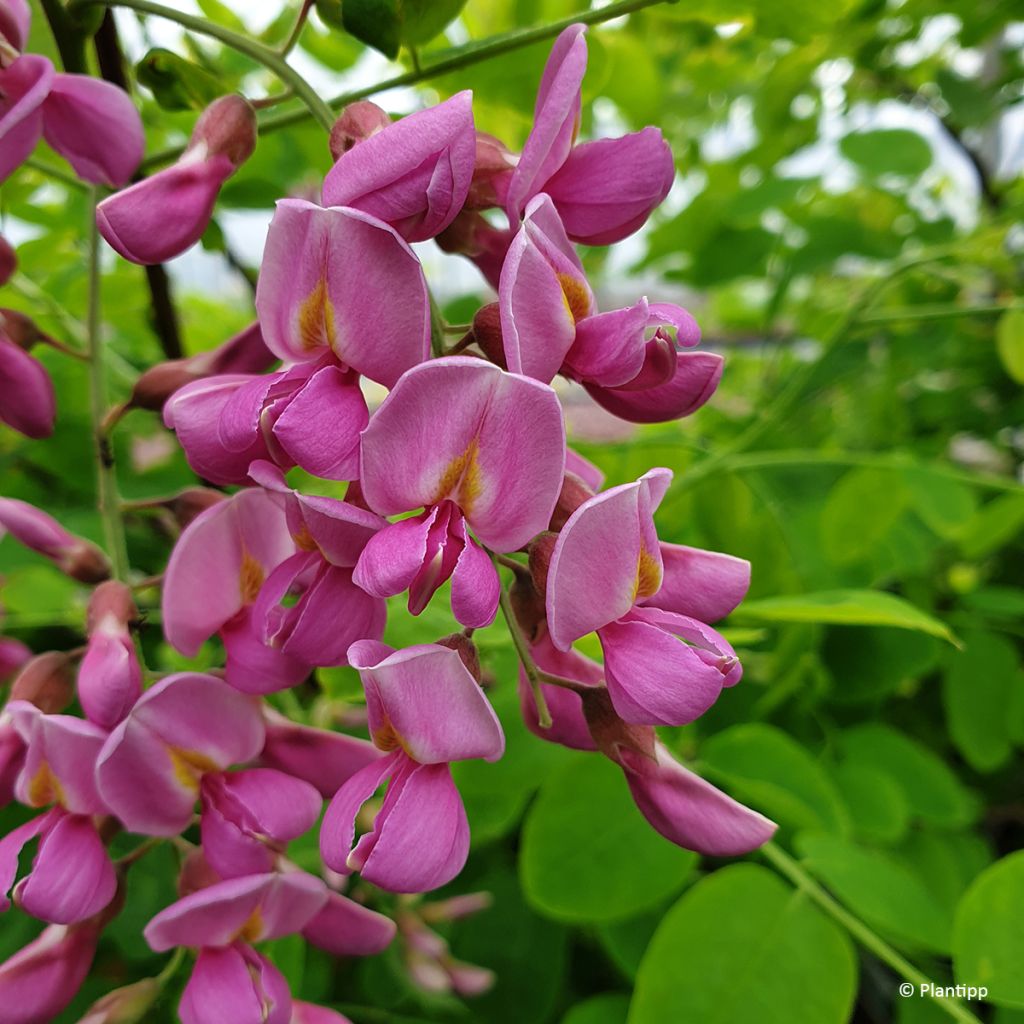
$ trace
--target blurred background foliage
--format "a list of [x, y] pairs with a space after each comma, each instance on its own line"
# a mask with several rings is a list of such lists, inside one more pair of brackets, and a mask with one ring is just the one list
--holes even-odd
[[[997, 0], [689, 0], [651, 7], [591, 30], [584, 137], [660, 125], [675, 153], [680, 180], [645, 232], [613, 251], [591, 250], [585, 257], [604, 309], [647, 295], [687, 303], [728, 365], [716, 399], [686, 422], [626, 430], [565, 391], [573, 442], [618, 484], [662, 464], [677, 475], [657, 518], [662, 539], [726, 550], [754, 562], [751, 598], [726, 625], [747, 666], [744, 681], [693, 727], [666, 731], [666, 741], [710, 779], [780, 823], [779, 843], [840, 903], [939, 984], [987, 985], [990, 1004], [972, 1009], [997, 1024], [1024, 1021], [1024, 769], [1022, 421], [1024, 417], [1024, 306], [1021, 302], [1024, 194], [1024, 27], [1020, 6]], [[271, 944], [297, 995], [341, 1007], [356, 1021], [602, 1024], [890, 1022], [922, 1024], [951, 1019], [925, 998], [899, 999], [894, 974], [758, 855], [741, 864], [706, 861], [669, 845], [645, 826], [612, 765], [535, 740], [519, 722], [514, 651], [499, 626], [478, 634], [493, 698], [509, 737], [504, 761], [456, 766], [474, 834], [470, 863], [452, 892], [490, 891], [492, 908], [449, 929], [454, 954], [497, 971], [492, 991], [470, 1001], [417, 989], [403, 964], [403, 944], [372, 960], [339, 965], [296, 939]], [[248, 322], [262, 230], [277, 197], [312, 193], [330, 163], [320, 128], [300, 119], [262, 135], [255, 155], [229, 184], [203, 248], [170, 266], [185, 352], [206, 350]], [[447, 57], [451, 47], [573, 15], [580, 0], [472, 0], [438, 5], [454, 20], [444, 32], [413, 4], [323, 0], [293, 59], [330, 97]], [[42, 170], [27, 168], [3, 186], [3, 230], [19, 242], [20, 274], [3, 298], [71, 345], [82, 342], [87, 196]], [[122, 11], [117, 22], [135, 71], [151, 154], [181, 144], [205, 101], [233, 88], [254, 96], [280, 88], [234, 52]], [[70, 528], [98, 539], [84, 368], [56, 353], [43, 353], [60, 395], [57, 433], [42, 443], [0, 432], [2, 491], [45, 506]], [[479, 125], [517, 147], [525, 137], [547, 41], [382, 96], [399, 113], [471, 86]], [[6, 630], [39, 650], [80, 643], [85, 592], [9, 542], [0, 547]], [[162, 849], [132, 870], [127, 907], [105, 938], [97, 968], [75, 1007], [162, 964], [139, 940], [140, 925], [172, 898], [173, 856]], [[108, 258], [103, 281], [112, 395], [123, 399], [139, 370], [164, 357], [142, 270]], [[122, 493], [129, 500], [168, 494], [194, 481], [172, 439], [150, 413], [131, 413], [115, 435]], [[279, 44], [296, 16], [290, 4], [197, 1], [204, 16]], [[423, 255], [450, 322], [463, 322], [488, 295], [462, 262], [432, 251]], [[353, 672], [332, 669], [296, 693], [288, 712], [335, 724], [360, 691]], [[161, 572], [174, 532], [156, 514], [128, 512], [131, 560], [141, 575]], [[387, 640], [407, 645], [452, 631], [444, 600], [413, 621], [396, 608]], [[150, 609], [143, 637], [150, 666], [166, 670], [184, 663], [160, 641], [157, 592], [141, 592]], [[3, 957], [38, 927], [12, 910], [0, 930]], [[31, 49], [53, 52], [43, 18], [36, 17]], [[316, 862], [312, 834], [294, 852], [299, 863]], [[390, 53], [403, 44], [396, 67], [344, 29]]]

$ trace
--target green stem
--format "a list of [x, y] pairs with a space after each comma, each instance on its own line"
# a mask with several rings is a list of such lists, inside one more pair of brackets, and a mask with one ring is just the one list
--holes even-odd
[[552, 720], [542, 687], [542, 673], [533, 658], [529, 648], [529, 644], [515, 616], [508, 593], [502, 585], [499, 594], [499, 603], [519, 659], [532, 689], [540, 727], [546, 729], [551, 727]]
[[186, 947], [179, 946], [163, 969], [155, 978], [156, 982], [162, 987], [170, 981], [180, 968], [186, 956]]
[[968, 317], [998, 315], [1011, 310], [1024, 308], [1024, 301], [1012, 301], [1008, 303], [971, 306], [961, 306], [946, 304], [922, 305], [914, 307], [889, 309], [875, 314], [867, 314], [860, 317], [859, 326], [864, 327], [893, 323], [923, 321], [933, 321]]
[[73, 73], [85, 73], [87, 69], [85, 49], [85, 34], [76, 30], [69, 14], [59, 0], [39, 0], [48, 23], [65, 71]]
[[[854, 939], [908, 982], [912, 983], [919, 992], [927, 985], [932, 993], [935, 988], [930, 979], [915, 967], [859, 919], [849, 912], [831, 896], [792, 858], [779, 846], [770, 841], [759, 850], [765, 858], [798, 889], [804, 893], [844, 928]], [[982, 1024], [958, 999], [931, 993], [930, 998], [951, 1017], [962, 1024]]]
[[92, 430], [95, 444], [98, 508], [103, 524], [107, 552], [110, 557], [114, 579], [127, 580], [128, 561], [123, 521], [121, 517], [113, 450], [103, 424], [107, 409], [104, 348], [101, 329], [101, 274], [98, 230], [96, 225], [95, 208], [99, 190], [93, 187], [89, 210], [90, 222], [88, 240], [88, 312], [86, 329], [90, 362], [89, 373]]
[[69, 187], [84, 191], [88, 191], [89, 185], [63, 169], [47, 162], [33, 157], [29, 158], [22, 162], [21, 166], [30, 168], [46, 176], [54, 179]]
[[302, 6], [294, 24], [288, 36], [283, 44], [278, 48], [277, 53], [282, 59], [286, 57], [298, 42], [306, 23], [309, 11], [312, 4], [312, 0], [303, 0]]
[[[496, 35], [479, 42], [470, 42], [451, 51], [447, 57], [371, 85], [341, 94], [328, 101], [329, 107], [337, 110], [355, 101], [395, 88], [414, 85], [554, 37], [570, 25], [578, 23], [597, 24], [672, 0], [618, 0], [598, 9], [582, 11], [549, 24]], [[261, 121], [259, 131], [264, 134], [301, 122], [309, 116], [309, 111], [299, 109], [274, 114]], [[175, 161], [183, 149], [176, 146], [152, 155], [144, 163], [145, 168]], [[107, 2], [107, 0], [72, 0], [73, 5], [91, 2]]]
[[334, 116], [330, 108], [301, 75], [289, 66], [279, 53], [259, 42], [205, 19], [184, 13], [149, 0], [70, 0], [66, 9], [70, 17], [91, 6], [123, 7], [172, 21], [193, 32], [211, 37], [255, 61], [274, 73], [282, 82], [291, 87], [308, 109], [308, 113], [328, 131], [333, 127]]

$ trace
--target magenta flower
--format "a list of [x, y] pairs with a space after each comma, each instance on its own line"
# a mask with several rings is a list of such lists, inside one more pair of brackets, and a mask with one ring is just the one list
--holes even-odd
[[286, 469], [298, 464], [311, 473], [327, 479], [354, 479], [358, 474], [359, 435], [370, 418], [356, 372], [342, 368], [330, 353], [315, 361], [300, 363], [271, 375], [228, 374], [208, 377], [177, 389], [164, 406], [164, 423], [175, 431], [193, 469], [201, 476], [219, 484], [246, 484], [249, 466], [255, 459], [269, 460]]
[[0, 5], [0, 68], [7, 67], [18, 58], [26, 43], [30, 29], [31, 13], [27, 0], [4, 0]]
[[202, 846], [208, 863], [223, 879], [273, 871], [278, 856], [289, 841], [308, 831], [318, 819], [322, 808], [321, 795], [308, 783], [271, 768], [256, 768], [232, 772], [209, 772], [203, 775], [200, 784]]
[[129, 180], [141, 161], [144, 149], [142, 122], [128, 95], [120, 88], [106, 81], [85, 75], [56, 73], [50, 61], [42, 56], [26, 53], [0, 69], [0, 182], [6, 179], [31, 153], [41, 137], [66, 158], [80, 179], [119, 188]]
[[[676, 346], [691, 347], [700, 341], [700, 330], [692, 316], [678, 305], [640, 301], [634, 306], [599, 314], [581, 263], [548, 196], [540, 195], [530, 202], [523, 225], [512, 242], [502, 269], [499, 290], [502, 340], [507, 367], [548, 383], [558, 372], [581, 383], [598, 403], [626, 420], [654, 423], [691, 414], [711, 397], [721, 376], [723, 359], [716, 354], [679, 352]], [[677, 331], [674, 341], [664, 329], [667, 325]]]
[[97, 227], [104, 238], [122, 257], [139, 264], [156, 264], [179, 255], [200, 239], [208, 224], [221, 186], [253, 152], [256, 140], [255, 110], [241, 96], [229, 95], [216, 99], [198, 119], [185, 152], [176, 163], [102, 201], [96, 211]]
[[205, 775], [253, 760], [262, 748], [264, 737], [263, 720], [256, 702], [215, 677], [196, 673], [181, 673], [167, 677], [145, 692], [125, 719], [107, 737], [96, 761], [96, 783], [106, 807], [131, 831], [154, 836], [172, 836], [181, 833], [191, 822], [195, 804], [200, 795]]
[[[471, 758], [498, 759], [504, 751], [504, 738], [497, 717], [456, 650], [436, 645], [420, 645], [398, 651], [378, 642], [362, 641], [349, 650], [349, 662], [359, 670], [366, 693], [369, 727], [375, 745], [390, 755], [367, 766], [345, 783], [333, 798], [321, 826], [320, 846], [325, 864], [342, 874], [358, 870], [364, 879], [392, 892], [422, 892], [445, 884], [460, 872], [468, 854], [469, 832], [464, 807], [450, 775], [449, 761]], [[387, 794], [370, 830], [355, 843], [356, 815], [385, 779], [389, 780]]]
[[265, 713], [266, 740], [259, 759], [261, 764], [277, 769], [311, 784], [326, 798], [331, 798], [349, 778], [372, 762], [380, 759], [382, 755], [372, 743], [344, 733], [297, 724], [268, 709]]
[[341, 500], [303, 495], [288, 488], [279, 469], [264, 461], [252, 466], [252, 478], [281, 498], [285, 508], [288, 524], [299, 551], [276, 567], [259, 592], [253, 611], [253, 625], [262, 640], [286, 655], [312, 665], [345, 665], [349, 645], [360, 639], [379, 639], [383, 634], [387, 614], [386, 601], [371, 595], [353, 582], [353, 569], [368, 542], [387, 522], [365, 509]]
[[554, 43], [539, 86], [532, 129], [517, 164], [508, 179], [504, 204], [510, 223], [517, 223], [531, 200], [543, 191], [552, 197], [571, 239], [589, 245], [606, 245], [621, 240], [638, 229], [669, 192], [675, 174], [671, 151], [657, 128], [649, 127], [635, 134], [574, 146], [581, 116], [581, 84], [587, 61], [584, 24], [576, 24], [565, 29]]
[[427, 358], [429, 353], [430, 317], [427, 289], [420, 262], [408, 245], [393, 228], [365, 212], [347, 207], [324, 208], [298, 199], [279, 200], [267, 239], [255, 300], [266, 344], [285, 361], [314, 362], [332, 353], [338, 363], [391, 388], [404, 371]]
[[26, 502], [17, 499], [0, 497], [0, 539], [6, 531], [24, 546], [47, 557], [64, 573], [82, 582], [97, 583], [109, 576], [109, 563], [103, 553], [92, 543], [67, 531], [51, 516]]
[[297, 1001], [293, 1001], [291, 1024], [352, 1024], [349, 1018], [332, 1009], [314, 1004]]
[[491, 561], [466, 530], [469, 525], [480, 542], [499, 552], [515, 551], [547, 526], [561, 487], [565, 458], [564, 429], [560, 404], [551, 388], [470, 357], [452, 357], [423, 364], [406, 373], [370, 421], [362, 437], [362, 493], [371, 509], [388, 517], [423, 507], [423, 513], [387, 526], [372, 538], [358, 560], [353, 579], [367, 592], [384, 598], [409, 589], [409, 611], [419, 615], [437, 589], [451, 577], [453, 614], [464, 626], [481, 627], [492, 621], [498, 604], [499, 580]]
[[341, 154], [323, 182], [323, 201], [329, 207], [354, 207], [390, 225], [409, 242], [425, 241], [447, 228], [466, 201], [474, 169], [476, 142], [470, 92], [464, 91], [437, 105], [407, 116], [374, 132]]
[[11, 244], [0, 234], [0, 286], [6, 284], [14, 274], [17, 268], [17, 258], [15, 250]]
[[125, 717], [141, 693], [142, 675], [129, 627], [138, 614], [129, 587], [118, 581], [111, 580], [100, 584], [91, 595], [88, 611], [88, 644], [79, 669], [77, 684], [79, 700], [88, 719], [105, 730], [111, 729]]
[[671, 471], [655, 468], [633, 483], [613, 488], [587, 501], [571, 516], [559, 536], [552, 553], [546, 588], [547, 625], [553, 645], [566, 652], [575, 640], [596, 630], [604, 651], [607, 688], [616, 712], [626, 721], [641, 724], [681, 725], [696, 719], [714, 703], [723, 687], [738, 683], [742, 669], [729, 643], [702, 620], [722, 618], [740, 602], [749, 584], [749, 564], [740, 558], [659, 543], [652, 517], [671, 480]]
[[28, 437], [36, 439], [52, 435], [56, 414], [55, 396], [51, 379], [45, 367], [16, 341], [7, 318], [0, 312], [0, 421]]
[[227, 657], [226, 678], [231, 685], [248, 692], [269, 692], [296, 684], [308, 674], [311, 666], [267, 645], [253, 622], [253, 607], [268, 575], [298, 550], [289, 530], [286, 515], [277, 497], [257, 488], [240, 492], [200, 513], [183, 531], [170, 556], [164, 580], [162, 603], [164, 633], [170, 645], [192, 658], [207, 639], [218, 632], [224, 643]]
[[14, 898], [20, 907], [33, 916], [60, 925], [86, 920], [107, 906], [113, 898], [117, 887], [115, 872], [92, 818], [108, 812], [95, 783], [95, 765], [106, 734], [99, 728], [72, 716], [44, 714], [27, 701], [13, 701], [6, 707], [25, 746], [24, 761], [14, 787], [18, 801], [30, 807], [51, 809], [15, 829], [0, 841], [0, 911], [11, 906], [6, 896], [17, 874], [19, 853], [33, 839], [40, 840], [30, 871], [14, 888]]
[[42, 931], [38, 937], [0, 964], [0, 1006], [4, 1007], [5, 1019], [11, 1024], [50, 1024], [71, 1002], [87, 976], [95, 955], [101, 930], [95, 921], [86, 921], [70, 926], [51, 924]]

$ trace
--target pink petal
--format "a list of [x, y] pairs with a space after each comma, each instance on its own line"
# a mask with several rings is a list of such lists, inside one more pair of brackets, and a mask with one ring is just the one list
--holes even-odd
[[587, 62], [587, 50], [584, 35], [586, 27], [580, 23], [564, 29], [553, 46], [540, 83], [534, 114], [534, 125], [509, 183], [506, 208], [510, 222], [516, 222], [528, 200], [542, 190], [545, 183], [566, 160], [573, 144], [581, 116], [581, 84]]
[[499, 721], [479, 686], [455, 650], [434, 644], [418, 645], [396, 651], [384, 644], [367, 640], [353, 644], [349, 651], [349, 663], [359, 670], [366, 693], [370, 732], [379, 748], [387, 750], [400, 746], [411, 758], [425, 765], [479, 757], [494, 761], [504, 752], [504, 739]]
[[671, 188], [675, 172], [673, 156], [659, 129], [648, 127], [639, 132], [618, 138], [600, 140], [576, 146], [562, 165], [544, 185], [559, 211], [569, 235], [574, 241], [588, 245], [610, 245], [623, 239], [641, 227], [655, 208], [664, 200]]
[[382, 515], [393, 515], [449, 499], [458, 505], [481, 542], [500, 551], [514, 551], [546, 527], [560, 492], [564, 466], [564, 431], [561, 408], [553, 391], [545, 385], [470, 357], [450, 357], [423, 364], [408, 372], [380, 406], [362, 436], [362, 491], [370, 507]]
[[314, 1004], [295, 1001], [293, 1003], [291, 1024], [352, 1024], [351, 1020], [332, 1009]]
[[302, 934], [307, 941], [335, 956], [365, 956], [379, 954], [391, 943], [396, 931], [395, 924], [391, 919], [339, 894], [331, 892], [324, 907], [303, 929]]
[[142, 160], [145, 142], [141, 120], [129, 96], [119, 87], [101, 79], [79, 74], [56, 74], [43, 108], [43, 132], [47, 142], [70, 163], [79, 177], [92, 183], [121, 187], [128, 183]]
[[56, 412], [53, 384], [44, 366], [31, 355], [7, 339], [2, 332], [2, 317], [0, 317], [0, 421], [28, 437], [36, 440], [52, 435]]
[[33, 54], [27, 54], [18, 58], [8, 67], [0, 71], [0, 184], [32, 153], [42, 131], [41, 106], [50, 90], [55, 74], [53, 66], [47, 58]]
[[649, 311], [646, 299], [641, 299], [636, 305], [588, 317], [577, 324], [574, 344], [564, 359], [576, 376], [587, 381], [611, 387], [630, 382], [640, 371], [644, 363], [645, 347], [645, 331], [648, 323]]
[[227, 791], [252, 814], [262, 834], [279, 841], [295, 839], [307, 831], [316, 823], [322, 809], [322, 799], [314, 787], [307, 782], [280, 771], [267, 768], [256, 768], [226, 774], [223, 778]]
[[294, 462], [313, 475], [332, 480], [351, 480], [359, 475], [359, 435], [369, 422], [369, 415], [362, 392], [357, 383], [337, 366], [328, 366], [315, 373], [303, 387], [298, 390], [274, 425], [273, 434]]
[[49, 830], [63, 814], [58, 810], [51, 810], [16, 827], [0, 839], [0, 912], [8, 910], [11, 904], [7, 896], [13, 885], [18, 871], [19, 857], [24, 847], [35, 838]]
[[679, 764], [662, 744], [656, 746], [657, 764], [625, 748], [620, 753], [628, 784], [639, 809], [658, 832], [677, 845], [708, 856], [724, 857], [739, 856], [758, 848], [771, 838], [778, 826], [761, 815], [737, 802]]
[[603, 408], [625, 420], [641, 423], [664, 422], [690, 415], [702, 406], [715, 391], [720, 380], [724, 361], [720, 355], [704, 352], [679, 353], [674, 379], [669, 383], [642, 391], [618, 390], [585, 383], [584, 387]]
[[26, 502], [17, 499], [0, 497], [0, 531], [9, 532], [20, 544], [53, 559], [58, 559], [78, 543], [78, 539], [47, 513]]
[[603, 485], [605, 477], [603, 471], [570, 447], [566, 449], [566, 472], [572, 472], [582, 480], [592, 491], [599, 491]]
[[435, 236], [448, 226], [465, 203], [474, 170], [476, 143], [470, 92], [463, 92], [440, 104], [412, 114], [390, 124], [343, 153], [324, 180], [323, 201], [329, 207], [347, 206], [357, 208], [393, 226], [407, 241], [422, 241]]
[[325, 865], [340, 874], [347, 875], [353, 870], [347, 864], [355, 838], [356, 818], [361, 808], [373, 795], [382, 782], [395, 768], [406, 755], [396, 752], [385, 758], [380, 758], [367, 764], [346, 780], [333, 796], [323, 819], [320, 835], [320, 852]]
[[77, 690], [80, 702], [89, 720], [104, 729], [111, 729], [125, 717], [141, 693], [142, 676], [135, 649], [130, 637], [115, 636], [100, 632], [90, 638], [86, 652], [80, 664], [77, 681]]
[[27, 42], [31, 23], [31, 10], [26, 0], [5, 0], [0, 9], [0, 35], [3, 35], [15, 50], [23, 50]]
[[660, 546], [664, 570], [663, 584], [657, 594], [641, 600], [641, 605], [651, 605], [705, 622], [715, 622], [725, 617], [739, 605], [749, 589], [751, 568], [749, 561], [727, 554], [663, 542]]
[[340, 733], [296, 724], [276, 715], [268, 714], [266, 725], [266, 742], [260, 758], [262, 763], [309, 782], [325, 797], [331, 798], [344, 783], [361, 769], [381, 758], [380, 752], [368, 741]]
[[484, 628], [494, 620], [498, 607], [501, 584], [496, 568], [487, 555], [473, 540], [465, 535], [465, 524], [461, 521], [457, 524], [465, 540], [452, 576], [451, 604], [453, 614], [459, 623], [470, 628]]
[[163, 626], [168, 642], [184, 654], [195, 656], [204, 641], [236, 615], [245, 605], [253, 602], [268, 573], [296, 550], [283, 511], [275, 498], [260, 490], [247, 490], [213, 506], [196, 517], [183, 532], [172, 552], [165, 575], [163, 590]]
[[298, 684], [308, 676], [312, 668], [310, 664], [264, 642], [262, 638], [263, 624], [257, 627], [254, 621], [254, 608], [246, 608], [222, 627], [220, 631], [226, 654], [225, 678], [229, 685], [242, 693], [261, 694], [276, 692]]
[[353, 574], [354, 582], [369, 594], [379, 597], [391, 597], [409, 588], [423, 564], [426, 554], [428, 536], [439, 512], [435, 507], [427, 514], [402, 520], [384, 527], [369, 540], [359, 558]]
[[58, 924], [69, 924], [89, 918], [107, 906], [113, 898], [117, 887], [116, 875], [106, 849], [90, 818], [77, 815], [62, 814], [41, 840], [31, 873], [17, 886], [15, 896], [21, 908], [36, 918]]
[[202, 948], [183, 994], [178, 1009], [183, 1024], [220, 1024], [229, 1020], [234, 1024], [289, 1024], [292, 1006], [286, 983], [278, 970], [265, 958], [243, 945], [221, 949]]
[[406, 243], [392, 228], [368, 215], [347, 207], [322, 208], [298, 199], [280, 200], [268, 236], [255, 300], [267, 346], [281, 358], [306, 362], [331, 350], [342, 363], [390, 388], [407, 368], [411, 368], [429, 355], [430, 314], [426, 285], [418, 259]]
[[226, 156], [219, 153], [203, 160], [195, 149], [177, 163], [103, 200], [97, 207], [97, 225], [104, 239], [123, 257], [138, 264], [153, 264], [167, 261], [179, 255], [198, 241], [208, 226], [221, 186], [234, 171], [234, 163]]

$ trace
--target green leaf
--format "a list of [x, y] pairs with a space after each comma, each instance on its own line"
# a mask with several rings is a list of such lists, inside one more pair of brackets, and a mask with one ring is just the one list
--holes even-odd
[[595, 926], [596, 933], [606, 953], [628, 980], [634, 980], [645, 951], [665, 912], [666, 907], [659, 907], [630, 918], [619, 921], [600, 923]]
[[872, 130], [850, 134], [840, 140], [840, 152], [871, 177], [890, 173], [908, 177], [921, 175], [932, 163], [932, 148], [920, 134], [907, 129], [896, 128]]
[[682, 887], [693, 870], [697, 855], [676, 847], [653, 830], [634, 805], [620, 770], [606, 759], [581, 754], [556, 770], [542, 787], [527, 816], [522, 835], [519, 862], [521, 880], [529, 903], [544, 914], [560, 920], [590, 922], [628, 917], [657, 904]]
[[940, 953], [948, 952], [952, 922], [945, 908], [940, 905], [916, 877], [901, 864], [879, 851], [870, 850], [831, 836], [800, 836], [796, 844], [804, 859], [805, 865], [847, 905], [870, 925], [915, 948]]
[[727, 729], [703, 743], [700, 751], [702, 761], [727, 783], [730, 790], [741, 801], [750, 803], [775, 820], [795, 828], [844, 833], [848, 827], [848, 821], [839, 792], [816, 759], [805, 749], [779, 729], [763, 724], [744, 724]]
[[978, 631], [965, 635], [965, 648], [949, 657], [944, 675], [943, 695], [948, 729], [953, 741], [968, 763], [979, 772], [995, 771], [1006, 763], [1012, 753], [1011, 722], [1007, 714], [1016, 690], [1024, 685], [1018, 654], [1013, 644], [1000, 635]]
[[738, 622], [769, 623], [785, 623], [800, 622], [826, 624], [891, 626], [896, 628], [914, 630], [944, 639], [955, 644], [953, 635], [944, 623], [920, 610], [905, 600], [887, 592], [867, 590], [845, 589], [763, 599], [745, 602], [731, 617]]
[[834, 776], [843, 799], [850, 812], [854, 835], [869, 842], [888, 843], [898, 842], [906, 833], [909, 820], [909, 811], [903, 791], [888, 775], [869, 765], [856, 762], [846, 762], [835, 769]]
[[902, 790], [912, 816], [923, 821], [946, 827], [961, 827], [973, 822], [976, 812], [975, 801], [946, 763], [932, 751], [887, 725], [870, 723], [844, 732], [841, 740], [846, 759], [857, 763], [869, 765], [886, 773]]
[[988, 556], [1017, 538], [1024, 525], [1024, 493], [1007, 493], [990, 501], [983, 506], [966, 526], [960, 540], [961, 550], [968, 559], [979, 559]]
[[403, 44], [415, 46], [428, 42], [438, 34], [459, 14], [466, 0], [343, 0], [341, 15], [345, 29], [352, 35], [393, 59]]
[[725, 867], [702, 880], [669, 911], [655, 935], [641, 965], [628, 1024], [666, 1024], [673, 1021], [706, 1024], [846, 1024], [851, 1013], [856, 984], [856, 958], [847, 936], [815, 907], [805, 894], [792, 890], [771, 872], [752, 863]]
[[925, 468], [912, 468], [903, 473], [904, 484], [908, 488], [914, 510], [924, 523], [939, 536], [947, 539], [957, 537], [977, 511], [978, 503], [976, 492], [969, 487], [940, 473], [933, 472]]
[[626, 1024], [630, 998], [627, 993], [603, 993], [576, 1005], [562, 1019], [561, 1024]]
[[415, 45], [427, 43], [442, 32], [449, 23], [459, 15], [468, 0], [400, 0], [399, 7], [402, 19], [401, 39], [405, 43]]
[[822, 646], [822, 654], [834, 681], [830, 699], [838, 704], [860, 704], [874, 702], [899, 690], [902, 686], [919, 678], [936, 664], [942, 646], [935, 638], [919, 633], [909, 633], [905, 630], [881, 627], [837, 627], [828, 628]]
[[224, 82], [196, 64], [162, 48], [154, 48], [149, 50], [137, 65], [136, 71], [139, 82], [151, 90], [158, 104], [166, 110], [202, 110], [218, 97], [228, 91]]
[[891, 471], [871, 469], [855, 469], [846, 473], [831, 490], [822, 509], [820, 525], [822, 545], [827, 557], [836, 565], [849, 565], [869, 557], [898, 521], [909, 500], [910, 494], [902, 482], [902, 475]]
[[1019, 851], [1004, 858], [982, 872], [966, 892], [957, 909], [953, 935], [953, 962], [955, 975], [958, 983], [988, 987], [988, 1001], [1007, 1007], [1024, 1008], [1024, 916], [1020, 913], [1024, 900], [1024, 852]]
[[1024, 309], [1010, 309], [1001, 316], [996, 329], [996, 346], [999, 357], [1007, 373], [1017, 383], [1024, 384]]

